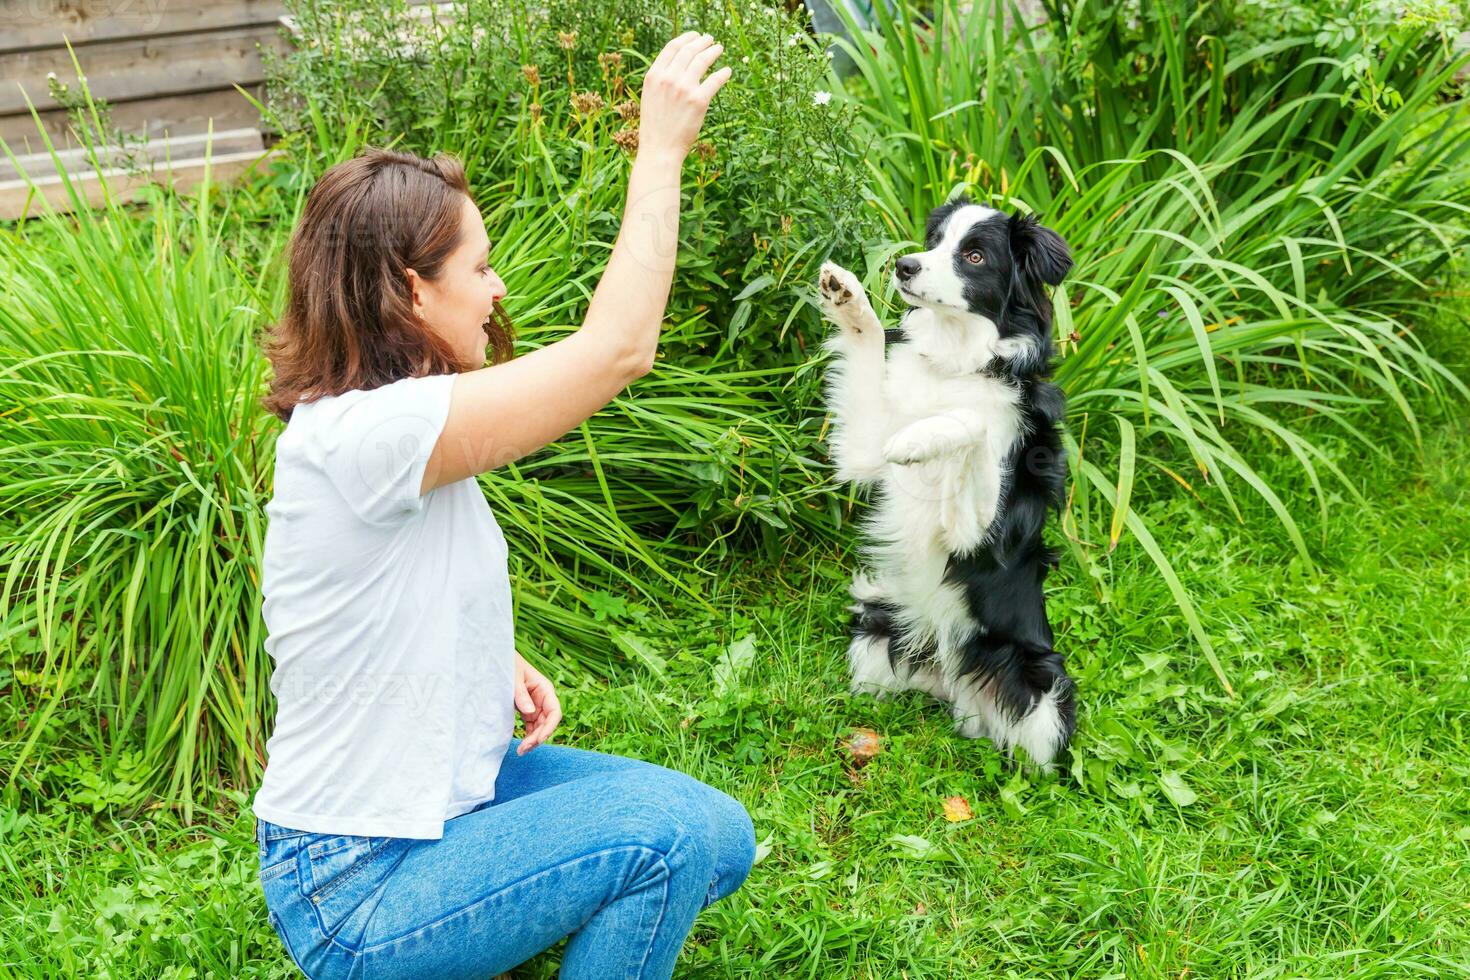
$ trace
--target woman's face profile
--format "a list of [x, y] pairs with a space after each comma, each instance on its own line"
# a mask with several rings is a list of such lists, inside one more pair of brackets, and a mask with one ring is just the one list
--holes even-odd
[[461, 219], [458, 244], [445, 261], [437, 279], [425, 280], [412, 269], [407, 271], [414, 290], [415, 308], [428, 328], [450, 344], [465, 364], [477, 368], [486, 363], [489, 338], [483, 327], [495, 304], [508, 293], [505, 284], [488, 265], [489, 240], [482, 217], [473, 201], [467, 196], [462, 198]]

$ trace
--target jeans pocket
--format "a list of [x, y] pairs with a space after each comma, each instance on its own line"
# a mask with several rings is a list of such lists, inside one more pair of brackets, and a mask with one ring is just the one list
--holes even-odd
[[303, 849], [300, 867], [302, 889], [322, 933], [337, 947], [352, 953], [360, 948], [367, 917], [377, 905], [368, 898], [379, 892], [415, 841], [405, 838], [340, 835], [320, 839]]
[[352, 835], [334, 835], [320, 838], [306, 846], [306, 861], [304, 871], [309, 879], [302, 883], [307, 896], [315, 902], [322, 901], [353, 875], [372, 854], [372, 839], [366, 836]]

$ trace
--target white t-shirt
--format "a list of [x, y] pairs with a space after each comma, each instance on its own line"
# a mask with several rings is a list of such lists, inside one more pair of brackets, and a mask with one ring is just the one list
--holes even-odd
[[252, 804], [256, 816], [285, 827], [321, 833], [439, 839], [445, 821], [493, 797], [495, 780], [514, 728], [514, 640], [506, 541], [475, 478], [466, 479], [418, 494], [427, 462], [448, 415], [454, 373], [414, 378], [298, 404], [277, 443], [273, 499], [268, 504], [261, 582], [267, 651], [275, 662], [269, 685], [279, 704], [263, 780]]

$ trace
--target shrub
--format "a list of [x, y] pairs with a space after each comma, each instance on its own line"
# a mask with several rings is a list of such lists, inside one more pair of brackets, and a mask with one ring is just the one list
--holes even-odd
[[358, 141], [394, 142], [416, 152], [449, 151], [461, 157], [482, 203], [509, 197], [520, 207], [551, 210], [567, 222], [566, 260], [580, 269], [600, 269], [620, 224], [643, 70], [667, 41], [688, 28], [706, 30], [726, 46], [720, 61], [735, 72], [711, 105], [701, 139], [686, 165], [679, 265], [668, 311], [675, 319], [699, 313], [722, 328], [687, 349], [675, 338], [665, 356], [731, 354], [739, 367], [785, 364], [804, 355], [806, 338], [788, 330], [831, 243], [876, 231], [876, 216], [852, 190], [860, 174], [864, 149], [849, 137], [853, 110], [827, 102], [827, 58], [794, 15], [753, 0], [672, 7], [646, 1], [612, 6], [556, 1], [531, 7], [516, 0], [468, 0], [449, 17], [413, 18], [403, 0], [357, 0], [346, 5], [297, 0], [288, 4], [298, 27], [298, 45], [287, 55], [270, 59], [270, 114], [281, 131], [309, 133], [313, 157], [326, 164]]

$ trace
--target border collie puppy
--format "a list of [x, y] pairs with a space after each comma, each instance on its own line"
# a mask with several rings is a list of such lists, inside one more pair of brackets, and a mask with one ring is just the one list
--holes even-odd
[[[826, 396], [833, 423], [830, 445], [838, 480], [877, 485], [874, 503], [863, 523], [865, 565], [852, 584], [850, 664], [852, 689], [881, 695], [916, 688], [950, 703], [960, 734], [989, 737], [1008, 756], [1018, 744], [1034, 762], [1049, 770], [1075, 730], [1074, 686], [1056, 649], [1044, 607], [1043, 580], [1060, 555], [1041, 540], [1049, 509], [1062, 507], [1067, 466], [1058, 427], [1064, 416], [1064, 394], [1051, 382], [1052, 306], [1046, 287], [1058, 284], [1072, 266], [1069, 248], [1059, 235], [1029, 216], [1004, 214], [963, 197], [934, 209], [927, 220], [924, 251], [899, 258], [893, 280], [908, 305], [898, 331], [885, 331], [855, 275], [832, 263], [823, 264], [818, 283], [822, 311], [837, 327], [823, 345], [835, 355], [826, 375]], [[886, 333], [898, 342], [885, 351]]]

